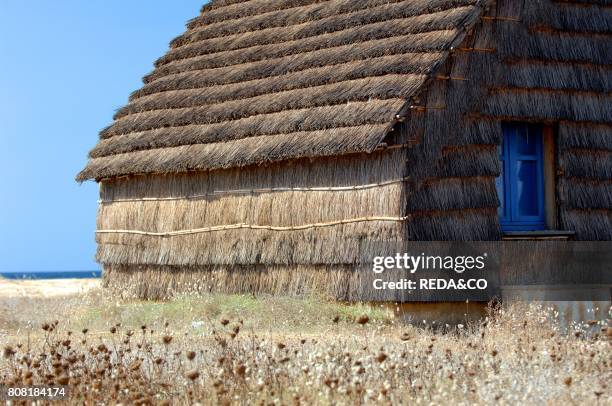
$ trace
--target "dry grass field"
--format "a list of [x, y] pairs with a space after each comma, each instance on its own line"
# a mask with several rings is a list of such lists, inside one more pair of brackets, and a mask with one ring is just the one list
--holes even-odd
[[65, 296], [0, 295], [0, 338], [3, 354], [0, 364], [0, 382], [9, 385], [63, 384], [70, 386], [69, 403], [88, 404], [350, 404], [577, 404], [604, 405], [612, 403], [612, 328], [606, 327], [609, 320], [577, 326], [566, 335], [555, 322], [555, 313], [536, 305], [491, 309], [487, 319], [456, 326], [406, 325], [396, 320], [392, 310], [374, 306], [331, 303], [316, 297], [301, 298], [230, 296], [179, 297], [165, 303], [112, 299], [97, 287]]

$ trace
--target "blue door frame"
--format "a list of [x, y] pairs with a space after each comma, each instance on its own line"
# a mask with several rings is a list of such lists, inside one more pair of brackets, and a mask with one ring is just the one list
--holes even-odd
[[499, 150], [499, 156], [502, 166], [502, 172], [496, 183], [500, 205], [498, 212], [502, 231], [521, 231], [542, 230], [546, 228], [545, 215], [545, 200], [543, 172], [543, 147], [542, 126], [522, 123], [508, 123], [503, 125], [503, 142]]

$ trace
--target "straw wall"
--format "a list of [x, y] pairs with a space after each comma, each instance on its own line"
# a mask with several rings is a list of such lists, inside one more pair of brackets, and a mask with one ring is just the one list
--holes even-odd
[[[232, 291], [239, 291], [249, 284], [257, 284], [257, 291], [277, 293], [281, 282], [270, 282], [275, 279], [260, 273], [261, 269], [273, 269], [286, 272], [282, 286], [288, 292], [317, 287], [313, 283], [329, 284], [335, 278], [342, 278], [345, 287], [351, 275], [330, 271], [332, 264], [346, 270], [359, 261], [364, 241], [399, 240], [405, 237], [405, 222], [401, 219], [405, 214], [405, 150], [397, 148], [366, 155], [357, 155], [324, 160], [302, 161], [244, 169], [167, 175], [126, 177], [103, 182], [101, 188], [101, 202], [98, 215], [97, 260], [104, 265], [106, 279], [116, 282], [130, 277], [132, 287], [142, 294], [153, 286], [162, 286], [142, 274], [166, 269], [167, 283], [171, 285], [185, 277], [187, 269], [198, 269], [204, 273], [196, 279], [224, 287], [223, 279], [244, 271], [244, 281], [226, 288]], [[240, 228], [205, 231], [200, 229], [238, 224], [277, 227], [314, 226], [305, 229], [293, 230]], [[197, 230], [193, 234], [166, 236], [130, 234], [120, 230], [143, 231], [155, 233]]]
[[500, 143], [501, 125], [493, 120], [474, 120], [467, 114], [478, 107], [487, 95], [487, 84], [496, 82], [500, 65], [495, 63], [495, 55], [489, 52], [473, 52], [472, 48], [485, 48], [493, 35], [490, 24], [479, 22], [449, 56], [440, 70], [433, 75], [427, 88], [414, 101], [418, 107], [412, 108], [405, 130], [409, 134], [420, 134], [420, 143], [408, 151], [414, 193], [407, 196], [407, 206], [414, 219], [408, 224], [408, 238], [416, 240], [500, 240], [501, 232], [497, 216], [498, 197], [495, 187], [495, 179], [500, 170], [496, 147]]

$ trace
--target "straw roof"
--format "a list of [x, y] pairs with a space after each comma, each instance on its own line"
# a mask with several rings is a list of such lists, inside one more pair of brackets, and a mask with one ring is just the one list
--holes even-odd
[[155, 62], [155, 69], [144, 78], [144, 86], [132, 94], [127, 105], [116, 112], [113, 124], [101, 131], [99, 142], [90, 153], [90, 162], [77, 177], [79, 181], [143, 173], [169, 173], [237, 167], [304, 157], [316, 157], [373, 151], [410, 105], [410, 99], [422, 90], [453, 48], [460, 43], [481, 14], [485, 0], [246, 0], [214, 0], [202, 9], [201, 15], [189, 22], [185, 33], [172, 41], [168, 52]]

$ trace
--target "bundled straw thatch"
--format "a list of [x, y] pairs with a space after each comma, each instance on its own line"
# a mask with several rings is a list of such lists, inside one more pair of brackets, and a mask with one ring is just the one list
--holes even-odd
[[114, 124], [101, 132], [101, 142], [90, 154], [92, 160], [77, 179], [100, 179], [136, 173], [182, 172], [186, 170], [227, 168], [302, 157], [324, 156], [358, 152], [372, 152], [391, 128], [408, 99], [419, 91], [431, 74], [465, 35], [464, 27], [472, 25], [481, 11], [481, 0], [383, 0], [283, 1], [273, 2], [253, 0], [225, 6], [206, 7], [201, 17], [191, 22], [187, 32], [172, 42], [170, 51], [156, 63], [156, 69], [145, 78], [145, 86], [133, 94], [128, 105], [117, 112]]
[[[146, 265], [273, 264], [352, 264], [358, 259], [357, 244], [360, 239], [398, 240], [402, 238], [404, 222], [381, 220], [347, 222], [374, 216], [381, 218], [399, 218], [406, 209], [401, 205], [404, 182], [401, 150], [368, 156], [354, 156], [312, 163], [304, 162], [253, 168], [248, 171], [236, 169], [225, 171], [166, 176], [126, 178], [103, 184], [98, 220], [98, 261], [104, 264], [123, 265]], [[240, 224], [279, 227], [299, 227], [303, 225], [332, 223], [348, 221], [344, 224], [281, 231], [277, 230], [230, 228], [207, 232], [200, 232], [163, 238], [159, 236], [109, 232], [115, 230], [144, 230], [151, 232], [191, 230]]]
[[501, 170], [497, 151], [504, 121], [524, 121], [551, 124], [555, 129], [556, 200], [558, 228], [575, 231], [578, 239], [612, 240], [612, 10], [608, 1], [497, 0], [214, 0], [203, 9], [144, 79], [144, 86], [131, 94], [128, 104], [116, 113], [114, 123], [104, 130], [78, 180], [94, 179], [101, 182], [101, 202], [98, 217], [98, 260], [104, 265], [107, 284], [133, 287], [141, 297], [155, 297], [196, 284], [199, 290], [302, 293], [318, 289], [340, 299], [410, 300], [402, 297], [378, 297], [361, 289], [355, 265], [363, 258], [364, 241], [413, 240], [499, 240], [502, 236], [497, 216], [498, 197], [494, 183]]
[[559, 211], [559, 228], [575, 231], [577, 239], [592, 240], [612, 240], [612, 154], [612, 100], [610, 93], [612, 82], [612, 49], [610, 38], [612, 31], [612, 12], [609, 1], [601, 0], [555, 2], [547, 0], [536, 0], [522, 3], [505, 0], [498, 5], [498, 14], [520, 20], [516, 22], [497, 23], [499, 31], [495, 47], [504, 63], [502, 79], [481, 111], [485, 114], [504, 118], [556, 123], [557, 206]]

